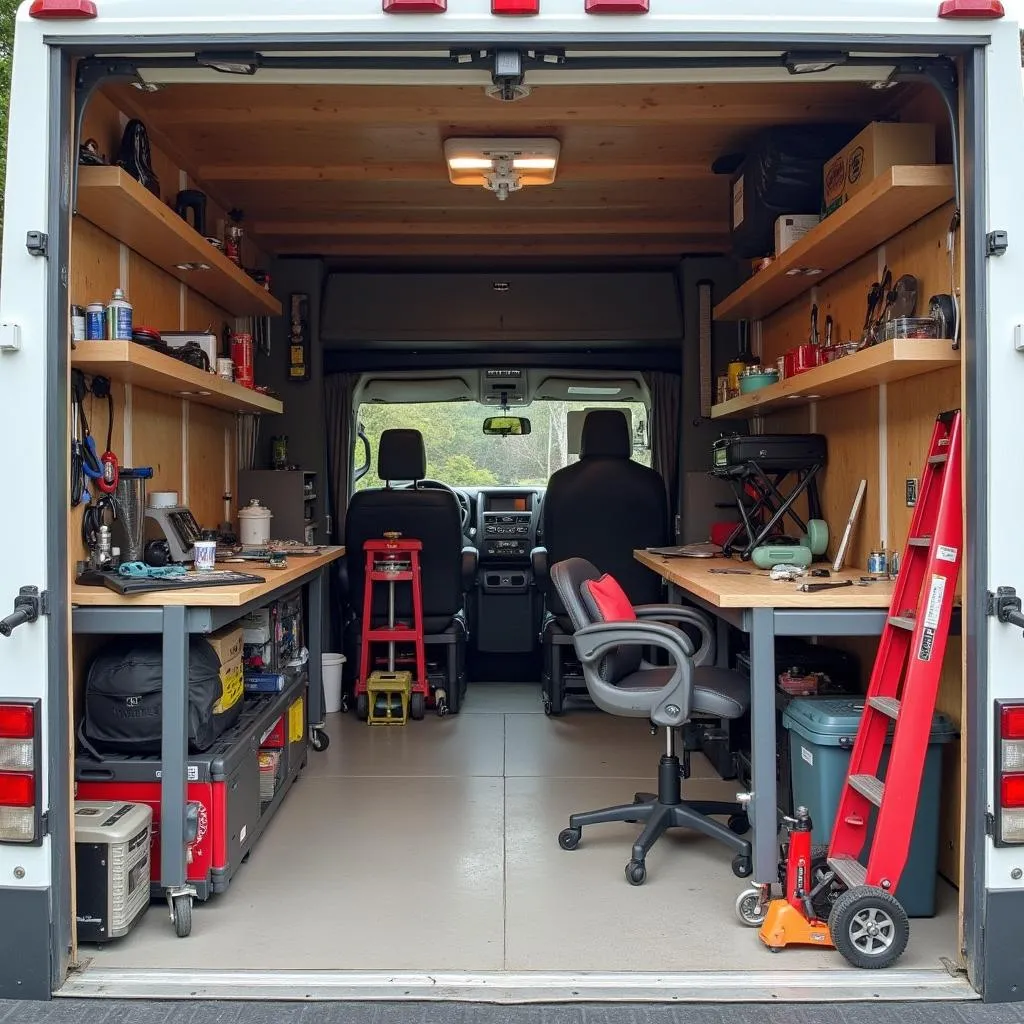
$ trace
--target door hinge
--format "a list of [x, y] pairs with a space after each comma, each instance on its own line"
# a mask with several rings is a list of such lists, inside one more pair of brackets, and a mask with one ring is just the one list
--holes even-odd
[[994, 837], [995, 833], [995, 818], [993, 812], [986, 812], [984, 817], [985, 829], [985, 833], [987, 836]]
[[44, 258], [48, 257], [48, 237], [47, 233], [39, 231], [28, 231], [26, 237], [26, 248], [30, 255]]
[[1004, 255], [1008, 248], [1008, 233], [1004, 230], [995, 230], [987, 233], [986, 238], [986, 255], [990, 257]]

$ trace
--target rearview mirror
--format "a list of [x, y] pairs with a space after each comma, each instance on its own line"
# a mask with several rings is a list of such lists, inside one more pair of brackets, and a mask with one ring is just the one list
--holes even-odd
[[501, 417], [487, 417], [483, 423], [483, 431], [484, 435], [507, 436], [519, 436], [531, 434], [531, 424], [529, 419], [523, 417], [507, 416]]

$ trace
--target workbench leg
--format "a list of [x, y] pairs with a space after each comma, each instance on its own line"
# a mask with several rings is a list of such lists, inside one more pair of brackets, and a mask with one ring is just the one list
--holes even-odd
[[729, 669], [730, 649], [730, 630], [729, 623], [721, 617], [716, 617], [716, 667], [725, 669]]
[[777, 813], [774, 615], [772, 608], [753, 608], [750, 634], [751, 660], [751, 734], [753, 799], [749, 815], [753, 829], [753, 879], [760, 884], [778, 881], [778, 822]]
[[169, 604], [163, 608], [162, 651], [163, 655], [161, 817], [161, 845], [160, 884], [165, 889], [178, 889], [186, 886], [187, 876], [185, 840], [186, 828], [188, 732], [188, 635], [186, 627], [186, 607]]
[[309, 721], [312, 726], [323, 726], [325, 720], [322, 685], [323, 615], [324, 571], [320, 570], [309, 581], [309, 656], [308, 673]]

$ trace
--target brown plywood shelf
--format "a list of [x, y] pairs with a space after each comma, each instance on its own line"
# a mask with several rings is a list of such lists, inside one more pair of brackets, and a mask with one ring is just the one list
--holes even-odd
[[267, 413], [283, 413], [283, 404], [280, 400], [221, 378], [134, 342], [118, 341], [87, 341], [77, 343], [71, 354], [72, 366], [90, 375], [101, 375], [156, 392], [177, 396], [221, 409], [238, 412]]
[[959, 364], [960, 356], [950, 340], [904, 339], [884, 342], [750, 393], [711, 407], [711, 418], [716, 419], [760, 414], [873, 387], [881, 384], [908, 378]]
[[829, 216], [764, 269], [756, 273], [715, 307], [714, 318], [721, 321], [763, 318], [810, 289], [824, 279], [872, 250], [953, 198], [953, 169], [946, 165], [931, 166], [894, 166]]
[[[79, 167], [78, 214], [234, 316], [252, 316], [281, 315], [281, 303], [213, 246], [188, 223], [120, 168], [112, 166], [92, 167]], [[204, 264], [208, 269], [181, 269], [182, 265]]]

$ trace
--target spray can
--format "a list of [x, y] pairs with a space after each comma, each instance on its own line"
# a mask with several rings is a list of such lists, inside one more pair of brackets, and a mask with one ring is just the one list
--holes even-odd
[[104, 304], [96, 302], [88, 304], [85, 311], [85, 339], [90, 340], [102, 340], [106, 338], [106, 317]]
[[106, 311], [107, 327], [106, 337], [110, 340], [121, 341], [132, 341], [132, 321], [133, 309], [120, 288], [116, 288]]
[[86, 312], [84, 307], [77, 305], [71, 305], [71, 317], [72, 341], [76, 342], [86, 340]]

